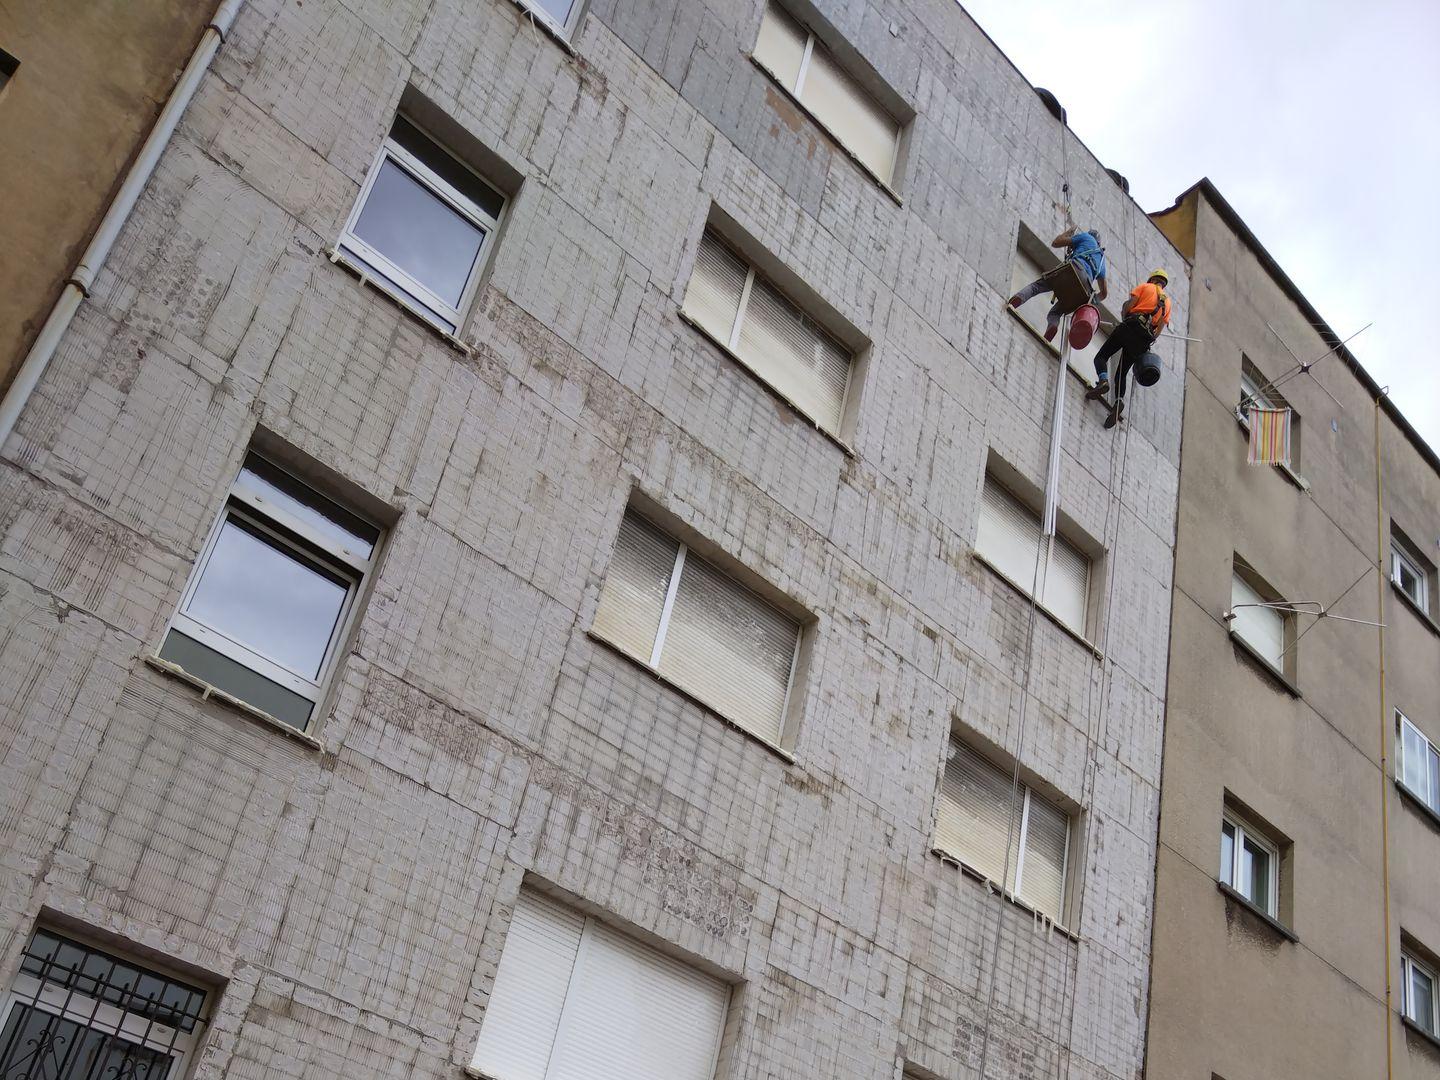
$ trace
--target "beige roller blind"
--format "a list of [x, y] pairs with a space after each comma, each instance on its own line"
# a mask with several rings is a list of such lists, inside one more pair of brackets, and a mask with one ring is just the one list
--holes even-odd
[[[1024, 787], [1016, 792], [1013, 827], [1011, 821], [1012, 778], [957, 740], [952, 739], [942, 783], [941, 803], [937, 826], [937, 845], [987, 877], [1009, 889], [1017, 868]], [[1009, 880], [1005, 880], [1007, 835], [1010, 839]]]
[[1081, 635], [1085, 634], [1090, 568], [1090, 561], [1070, 544], [1057, 537], [1052, 549], [1050, 566], [1046, 578], [1043, 602], [1047, 608], [1069, 627]]
[[812, 55], [801, 86], [800, 99], [838, 139], [884, 182], [889, 183], [893, 177], [899, 125], [841, 68], [818, 43], [812, 48]]
[[771, 2], [766, 7], [753, 55], [762, 64], [770, 70], [791, 93], [795, 93], [808, 36], [807, 31]]
[[748, 268], [727, 247], [707, 231], [702, 237], [693, 274], [688, 286], [683, 306], [685, 312], [717, 340], [729, 347]]
[[1034, 583], [1040, 528], [1039, 520], [1007, 491], [988, 476], [985, 481], [975, 549], [1025, 591], [1030, 591]]
[[756, 278], [743, 316], [738, 353], [757, 373], [821, 425], [832, 431], [838, 429], [851, 365], [849, 355], [829, 339], [808, 319], [768, 283]]
[[1019, 892], [1021, 899], [1043, 913], [1057, 920], [1063, 917], [1066, 860], [1070, 823], [1069, 816], [1031, 791], [1025, 827], [1025, 854]]
[[637, 514], [627, 511], [621, 525], [614, 554], [601, 594], [593, 628], [594, 632], [643, 662], [649, 664], [660, 623], [664, 602], [676, 559], [678, 544]]
[[688, 552], [661, 649], [658, 670], [726, 717], [772, 743], [780, 742], [785, 704], [799, 633], [798, 623]]
[[1260, 607], [1235, 607], [1240, 604], [1255, 605], [1266, 603], [1265, 599], [1237, 572], [1232, 575], [1232, 609], [1236, 615], [1232, 625], [1236, 633], [1278, 670], [1283, 668], [1284, 635], [1284, 615], [1275, 609]]

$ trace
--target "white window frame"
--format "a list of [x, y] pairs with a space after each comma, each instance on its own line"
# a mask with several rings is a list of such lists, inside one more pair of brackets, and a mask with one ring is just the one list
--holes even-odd
[[1235, 415], [1245, 430], [1249, 431], [1249, 420], [1247, 408], [1251, 404], [1263, 408], [1287, 407], [1279, 404], [1253, 379], [1248, 370], [1246, 361], [1242, 357], [1242, 365], [1240, 377], [1240, 399], [1235, 409]]
[[[1397, 709], [1395, 714], [1399, 722], [1397, 726], [1398, 756], [1399, 767], [1396, 771], [1396, 779], [1403, 788], [1436, 813], [1440, 813], [1440, 791], [1430, 790], [1430, 756], [1440, 755], [1440, 749], [1404, 714]], [[1425, 790], [1417, 790], [1406, 781], [1407, 759], [1405, 748], [1405, 734], [1407, 729], [1423, 742], [1425, 759], [1422, 771], [1425, 778]]]
[[[1429, 613], [1429, 576], [1424, 567], [1415, 557], [1409, 554], [1398, 540], [1392, 536], [1391, 547], [1392, 562], [1391, 579], [1396, 588], [1410, 599], [1424, 612]], [[1401, 581], [1401, 570], [1402, 566], [1410, 571], [1417, 581], [1417, 593], [1412, 593], [1405, 589]]]
[[[1432, 967], [1415, 959], [1410, 953], [1402, 951], [1402, 1014], [1433, 1036], [1440, 1036], [1440, 977]], [[1415, 1016], [1415, 1002], [1413, 1001], [1412, 972], [1417, 970], [1429, 979], [1431, 986], [1431, 1016], [1426, 1021]]]
[[[167, 625], [161, 645], [172, 630], [191, 638], [270, 681], [312, 702], [317, 709], [357, 614], [360, 591], [373, 571], [384, 531], [367, 520], [380, 533], [368, 557], [348, 549], [335, 538], [320, 532], [299, 516], [274, 503], [249, 482], [243, 467], [235, 480], [201, 550], [174, 615]], [[226, 523], [233, 517], [263, 535], [265, 542], [345, 581], [348, 588], [317, 675], [314, 679], [292, 670], [253, 646], [242, 644], [185, 612], [200, 584]], [[250, 449], [245, 460], [253, 456], [286, 473], [318, 497], [333, 503], [333, 499], [264, 455]], [[282, 534], [275, 526], [291, 531], [323, 554], [324, 558]]]
[[[1231, 865], [1228, 870], [1229, 882], [1225, 881], [1225, 867], [1221, 868], [1221, 881], [1252, 904], [1273, 918], [1278, 918], [1280, 867], [1280, 855], [1278, 847], [1260, 832], [1246, 825], [1239, 816], [1227, 810], [1222, 817], [1222, 835], [1225, 824], [1234, 830]], [[1269, 858], [1267, 904], [1262, 906], [1254, 898], [1253, 883], [1242, 883], [1239, 871], [1245, 864], [1243, 858], [1244, 846], [1247, 841], [1263, 850]]]
[[566, 42], [570, 41], [581, 19], [588, 0], [575, 0], [567, 19], [563, 24], [559, 23], [534, 0], [513, 0], [528, 16], [537, 20]]
[[[403, 147], [388, 134], [377, 152], [337, 243], [338, 250], [361, 260], [373, 273], [373, 280], [394, 298], [446, 333], [458, 334], [483, 276], [499, 226], [499, 219], [488, 214]], [[354, 230], [371, 194], [373, 187], [388, 159], [417, 181], [438, 199], [483, 231], [481, 243], [458, 305], [452, 306], [399, 267], [381, 252], [360, 238]], [[411, 118], [404, 116], [405, 121], [433, 145], [470, 172], [474, 172]], [[477, 180], [494, 189], [483, 177], [475, 174]]]

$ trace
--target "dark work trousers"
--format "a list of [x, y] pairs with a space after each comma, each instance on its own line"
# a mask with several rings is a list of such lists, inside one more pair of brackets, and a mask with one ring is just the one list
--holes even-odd
[[1108, 360], [1118, 351], [1122, 354], [1115, 381], [1114, 400], [1118, 401], [1124, 398], [1130, 369], [1139, 361], [1150, 348], [1154, 341], [1147, 327], [1138, 320], [1127, 318], [1109, 335], [1095, 357], [1096, 377], [1101, 381], [1107, 381]]

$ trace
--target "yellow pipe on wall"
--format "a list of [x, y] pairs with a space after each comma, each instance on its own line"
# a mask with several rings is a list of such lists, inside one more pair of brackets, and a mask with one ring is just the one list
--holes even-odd
[[1375, 402], [1375, 467], [1377, 519], [1377, 629], [1379, 649], [1379, 709], [1382, 852], [1382, 887], [1384, 950], [1384, 1014], [1386, 1057], [1386, 1079], [1394, 1080], [1392, 1017], [1392, 970], [1388, 844], [1388, 767], [1391, 726], [1386, 713], [1386, 688], [1384, 618], [1384, 600], [1386, 579], [1383, 510], [1383, 486], [1381, 428], [1381, 409], [1382, 393]]

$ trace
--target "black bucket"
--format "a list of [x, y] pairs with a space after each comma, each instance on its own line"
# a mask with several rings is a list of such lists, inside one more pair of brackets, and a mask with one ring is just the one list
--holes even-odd
[[1159, 381], [1162, 369], [1160, 358], [1152, 351], [1147, 351], [1136, 364], [1134, 370], [1134, 377], [1139, 384], [1147, 387], [1152, 386]]

